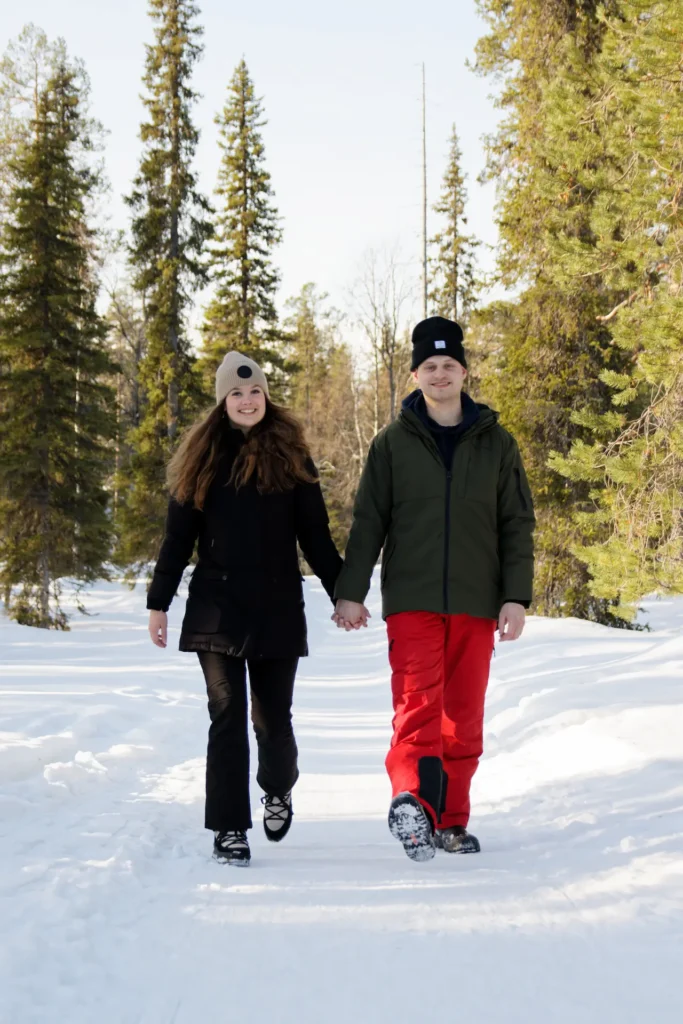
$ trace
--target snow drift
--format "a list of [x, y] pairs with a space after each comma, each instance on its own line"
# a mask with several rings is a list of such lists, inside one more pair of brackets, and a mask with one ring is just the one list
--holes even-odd
[[615, 1024], [652, 1018], [667, 1024], [683, 1019], [680, 975], [683, 948], [683, 600], [646, 603], [651, 632], [625, 632], [573, 620], [530, 619], [521, 642], [497, 647], [488, 702], [486, 753], [475, 782], [472, 827], [483, 843], [482, 855], [463, 859], [442, 854], [426, 866], [410, 863], [385, 827], [389, 790], [383, 767], [391, 714], [384, 632], [375, 591], [371, 629], [346, 636], [329, 621], [331, 605], [317, 583], [306, 583], [312, 657], [302, 662], [294, 705], [303, 776], [294, 792], [294, 827], [282, 846], [268, 845], [259, 824], [251, 834], [253, 862], [247, 873], [211, 862], [211, 836], [202, 829], [204, 753], [207, 725], [202, 675], [195, 657], [175, 652], [183, 599], [172, 607], [170, 648], [161, 652], [148, 641], [142, 589], [100, 583], [85, 598], [90, 617], [75, 617], [70, 634], [48, 634], [0, 620], [0, 930], [0, 1021], [16, 1024], [195, 1024], [203, 1020], [278, 1024], [338, 1024], [352, 1020], [381, 1024], [445, 1018], [496, 1024]]

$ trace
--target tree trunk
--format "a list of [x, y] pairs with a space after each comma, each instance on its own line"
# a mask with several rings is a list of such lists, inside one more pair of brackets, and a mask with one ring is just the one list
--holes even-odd
[[[169, 345], [171, 352], [171, 368], [172, 372], [168, 387], [167, 398], [168, 403], [167, 426], [168, 439], [173, 440], [177, 434], [180, 415], [178, 385], [177, 380], [179, 369], [178, 290], [178, 277], [177, 266], [174, 266], [173, 277], [171, 315], [169, 329]], [[172, 214], [170, 255], [172, 260], [177, 260], [179, 248], [178, 227], [178, 213], [176, 209]]]
[[38, 558], [40, 628], [48, 629], [50, 625], [50, 602], [49, 533], [49, 482], [47, 472], [48, 453], [46, 448], [43, 452], [43, 474], [42, 499], [40, 509], [40, 524], [41, 546]]
[[169, 332], [169, 345], [171, 352], [171, 376], [168, 387], [167, 398], [168, 405], [167, 420], [167, 433], [169, 440], [173, 441], [178, 431], [180, 411], [177, 379], [179, 370], [179, 281], [178, 261], [179, 251], [179, 186], [178, 177], [181, 160], [180, 145], [180, 129], [178, 120], [179, 92], [179, 76], [177, 65], [174, 71], [172, 90], [173, 100], [173, 114], [171, 130], [171, 195], [170, 258], [172, 262], [172, 287]]
[[380, 414], [379, 410], [380, 390], [380, 379], [379, 356], [376, 346], [374, 352], [374, 373], [375, 377], [374, 398], [374, 427], [373, 436], [376, 436], [380, 428]]
[[[40, 459], [41, 477], [40, 484], [39, 515], [41, 544], [38, 559], [40, 628], [48, 629], [50, 625], [50, 612], [49, 599], [50, 595], [49, 522], [50, 490], [50, 457], [47, 422], [41, 423], [40, 413], [45, 413], [52, 408], [52, 382], [48, 374], [43, 374], [43, 382], [42, 404], [38, 420], [41, 440]], [[43, 297], [42, 313], [44, 337], [51, 340], [46, 347], [51, 347], [53, 335], [51, 317], [51, 311], [44, 280], [42, 286]], [[47, 262], [44, 246], [41, 257]]]
[[39, 592], [40, 628], [48, 629], [50, 624], [50, 611], [49, 600], [50, 590], [49, 557], [47, 547], [47, 542], [43, 532], [43, 546], [40, 553], [38, 565], [39, 571], [39, 582], [40, 590]]
[[[458, 314], [458, 268], [459, 250], [456, 248], [453, 261], [453, 291], [452, 295], [453, 309], [453, 319], [457, 322]], [[454, 219], [453, 225], [454, 237], [457, 238], [457, 215]]]
[[242, 106], [240, 127], [242, 142], [243, 163], [242, 168], [243, 198], [243, 213], [242, 217], [243, 245], [241, 273], [242, 295], [242, 342], [245, 353], [249, 350], [250, 335], [249, 310], [249, 277], [248, 260], [249, 234], [247, 224], [247, 218], [249, 198], [248, 187], [249, 180], [248, 173], [247, 138], [246, 109], [247, 98], [244, 79], [242, 85]]
[[119, 492], [119, 475], [121, 467], [121, 407], [122, 399], [121, 395], [123, 375], [119, 373], [116, 378], [116, 411], [115, 444], [115, 455], [113, 485], [113, 511], [114, 519], [117, 520]]
[[390, 395], [390, 417], [391, 423], [396, 418], [396, 388], [395, 379], [394, 360], [392, 356], [388, 368], [388, 376]]
[[354, 428], [358, 445], [358, 470], [356, 476], [358, 480], [364, 464], [365, 450], [365, 446], [361, 428], [359, 413], [358, 390], [357, 381], [353, 377], [351, 382], [352, 392], [353, 409], [354, 423]]

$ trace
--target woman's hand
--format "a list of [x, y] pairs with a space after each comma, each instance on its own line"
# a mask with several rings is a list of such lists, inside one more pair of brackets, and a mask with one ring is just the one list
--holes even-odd
[[368, 620], [371, 616], [367, 608], [361, 603], [354, 602], [341, 599], [336, 602], [335, 611], [332, 616], [332, 620], [337, 624], [338, 628], [342, 628], [347, 631], [356, 630], [362, 627], [367, 627]]
[[152, 610], [150, 612], [148, 629], [153, 643], [157, 646], [163, 648], [167, 647], [167, 613], [162, 611]]

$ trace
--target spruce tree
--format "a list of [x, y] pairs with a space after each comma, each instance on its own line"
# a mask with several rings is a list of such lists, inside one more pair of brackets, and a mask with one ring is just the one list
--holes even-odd
[[124, 471], [134, 453], [131, 447], [131, 439], [140, 425], [143, 413], [140, 369], [146, 355], [147, 345], [144, 312], [139, 295], [125, 283], [112, 290], [106, 318], [110, 327], [108, 346], [116, 371], [111, 383], [116, 395], [116, 428], [114, 440], [114, 473], [112, 483], [112, 502], [115, 521], [119, 512], [119, 489]]
[[557, 253], [574, 244], [593, 251], [597, 240], [591, 223], [596, 193], [581, 185], [581, 176], [589, 161], [597, 160], [596, 173], [604, 173], [612, 159], [601, 142], [597, 149], [589, 142], [580, 114], [599, 88], [595, 72], [609, 19], [616, 17], [617, 0], [566, 0], [550, 6], [540, 0], [512, 6], [503, 0], [480, 0], [479, 6], [492, 30], [478, 45], [478, 70], [505, 78], [499, 103], [507, 113], [497, 134], [489, 142], [488, 177], [498, 183], [497, 218], [501, 240], [498, 261], [498, 282], [522, 292], [515, 301], [494, 304], [479, 320], [485, 331], [495, 330], [496, 346], [483, 377], [484, 393], [501, 412], [503, 422], [517, 436], [524, 453], [537, 509], [535, 610], [545, 614], [569, 614], [617, 624], [608, 601], [592, 592], [586, 564], [575, 556], [577, 548], [600, 539], [598, 524], [577, 523], [573, 509], [587, 500], [589, 488], [584, 481], [569, 481], [547, 467], [551, 451], [566, 454], [575, 441], [589, 437], [587, 428], [575, 420], [577, 410], [599, 415], [610, 408], [610, 393], [601, 371], [622, 372], [626, 360], [613, 343], [609, 322], [599, 319], [627, 296], [622, 285], [602, 270], [581, 279]]
[[212, 391], [215, 371], [227, 351], [238, 350], [269, 368], [276, 390], [283, 386], [284, 340], [279, 331], [275, 299], [279, 283], [279, 273], [272, 263], [272, 254], [282, 237], [279, 217], [274, 204], [270, 176], [265, 166], [265, 149], [260, 130], [265, 124], [262, 102], [257, 96], [246, 64], [243, 59], [236, 69], [228, 89], [228, 100], [216, 121], [220, 129], [220, 145], [223, 153], [218, 182], [217, 241], [211, 253], [212, 278], [216, 286], [215, 296], [206, 310], [202, 364], [207, 390]]
[[467, 195], [464, 176], [461, 167], [462, 156], [455, 125], [452, 130], [448, 163], [443, 182], [441, 197], [432, 209], [444, 220], [444, 227], [431, 241], [437, 252], [430, 262], [430, 304], [434, 313], [466, 324], [476, 299], [477, 285], [475, 270], [475, 251], [478, 243], [471, 235], [462, 234], [467, 222], [465, 214]]
[[286, 398], [289, 404], [308, 428], [311, 424], [311, 419], [315, 396], [324, 382], [329, 370], [329, 362], [341, 316], [334, 310], [326, 307], [328, 295], [319, 293], [314, 283], [304, 285], [299, 295], [287, 302], [286, 307], [289, 314], [284, 324], [288, 343], [288, 358], [289, 378]]
[[87, 84], [83, 71], [61, 62], [40, 92], [29, 128], [12, 161], [8, 209], [0, 241], [0, 584], [7, 601], [7, 612], [20, 623], [66, 629], [67, 618], [59, 604], [60, 580], [67, 576], [83, 584], [101, 576], [110, 551], [111, 532], [105, 483], [110, 467], [109, 441], [113, 434], [112, 393], [102, 380], [113, 370], [105, 348], [106, 325], [97, 312], [96, 237], [88, 221], [89, 208], [100, 186], [91, 158], [95, 125], [86, 118]]
[[51, 42], [43, 31], [29, 23], [22, 31], [16, 40], [10, 42], [0, 62], [0, 225], [9, 219], [9, 203], [15, 181], [14, 174], [20, 145], [30, 139], [32, 125], [36, 121], [40, 96], [59, 62], [67, 59], [64, 41]]
[[204, 398], [187, 333], [187, 315], [192, 294], [207, 281], [203, 250], [212, 233], [208, 200], [199, 192], [192, 162], [199, 136], [190, 116], [197, 97], [190, 84], [192, 71], [203, 50], [199, 41], [203, 30], [195, 23], [199, 8], [190, 0], [149, 0], [149, 11], [155, 23], [155, 44], [147, 46], [144, 103], [150, 116], [140, 129], [144, 155], [128, 201], [133, 214], [130, 257], [135, 287], [144, 303], [146, 351], [140, 370], [142, 416], [129, 441], [133, 454], [120, 479], [119, 545], [116, 558], [123, 564], [134, 566], [147, 562], [156, 555], [163, 525], [165, 500], [164, 469], [180, 430], [192, 420]]
[[329, 515], [332, 534], [341, 550], [345, 545], [351, 520], [352, 504], [367, 446], [359, 448], [357, 436], [354, 368], [350, 350], [340, 337], [342, 315], [327, 304], [327, 295], [321, 294], [312, 282], [302, 288], [301, 293], [286, 304], [289, 315], [285, 322], [288, 341], [288, 364], [290, 371], [286, 396], [288, 405], [304, 424], [306, 436], [318, 469]]
[[[572, 483], [588, 484], [592, 491], [576, 516], [581, 527], [599, 539], [575, 550], [592, 574], [590, 590], [599, 599], [614, 601], [615, 612], [630, 620], [639, 600], [651, 591], [683, 593], [683, 343], [681, 336], [683, 273], [683, 100], [680, 71], [680, 41], [683, 36], [683, 9], [651, 0], [633, 0], [622, 4], [619, 21], [609, 22], [596, 68], [594, 95], [586, 95], [579, 115], [588, 155], [575, 186], [594, 194], [590, 223], [596, 245], [587, 247], [571, 239], [556, 253], [576, 279], [590, 280], [596, 275], [607, 276], [612, 287], [623, 297], [600, 318], [610, 331], [614, 345], [627, 359], [622, 373], [604, 369], [600, 377], [612, 392], [612, 408], [600, 416], [583, 409], [574, 414], [575, 421], [590, 430], [590, 439], [575, 442], [568, 456], [556, 455], [551, 463]], [[566, 109], [565, 94], [579, 83], [565, 83], [552, 99], [555, 111]]]
[[[50, 41], [44, 31], [29, 23], [15, 40], [11, 41], [0, 63], [0, 215], [5, 210], [12, 185], [12, 170], [16, 165], [18, 146], [29, 139], [32, 125], [36, 119], [40, 97], [59, 64], [67, 61], [67, 52], [64, 40]], [[83, 70], [78, 62], [71, 61], [72, 66]]]
[[359, 436], [358, 388], [351, 349], [344, 341], [336, 338], [327, 353], [325, 376], [319, 378], [310, 394], [309, 419], [306, 433], [320, 476], [330, 522], [331, 533], [339, 550], [344, 551], [352, 519], [352, 507], [367, 449]]

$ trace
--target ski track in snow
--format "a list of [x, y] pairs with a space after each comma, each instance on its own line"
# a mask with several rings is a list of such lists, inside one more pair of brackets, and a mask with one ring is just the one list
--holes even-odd
[[203, 679], [195, 657], [174, 651], [185, 601], [177, 599], [172, 610], [169, 650], [156, 650], [147, 638], [143, 590], [102, 583], [87, 591], [88, 617], [74, 616], [71, 633], [49, 634], [0, 620], [0, 1021], [4, 1024], [197, 1024], [203, 1020], [281, 1024], [399, 1024], [438, 1017], [473, 1019], [486, 1024], [623, 1024], [649, 1017], [666, 1024], [683, 1020], [680, 974], [683, 950], [683, 600], [645, 602], [652, 632], [625, 632], [575, 620], [530, 619], [520, 643], [497, 645], [487, 708], [486, 754], [474, 784], [472, 828], [482, 840], [483, 854], [413, 864], [389, 834], [386, 823], [389, 788], [383, 764], [390, 734], [391, 713], [385, 638], [375, 582], [370, 629], [347, 637], [330, 622], [331, 605], [316, 581], [306, 583], [312, 656], [301, 663], [294, 706], [302, 776], [295, 790], [293, 830], [282, 845], [268, 845], [261, 829], [257, 786], [253, 786], [252, 866], [235, 870], [210, 860], [211, 835], [203, 829], [203, 777], [207, 724]]

